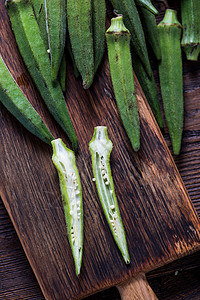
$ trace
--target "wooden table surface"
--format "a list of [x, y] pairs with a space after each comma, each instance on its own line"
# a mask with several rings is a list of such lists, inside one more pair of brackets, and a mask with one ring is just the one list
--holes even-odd
[[[187, 62], [183, 53], [184, 98], [185, 102], [184, 129], [181, 154], [177, 157], [175, 157], [175, 161], [198, 215], [200, 216], [200, 121], [200, 62]], [[31, 269], [18, 238], [1, 199], [0, 200], [0, 300], [17, 300], [21, 299], [26, 300], [42, 300], [44, 298], [34, 275]], [[190, 255], [159, 269], [147, 274], [147, 279], [160, 300], [174, 300], [178, 299], [187, 300], [195, 300], [200, 299], [200, 252]], [[112, 288], [87, 298], [87, 300], [109, 299], [116, 300], [121, 299], [116, 288]], [[165, 127], [163, 134], [168, 145], [171, 151], [171, 144], [167, 130]], [[157, 67], [152, 59], [152, 63], [155, 77], [159, 86], [158, 80]], [[168, 1], [170, 8], [178, 8], [178, 1]], [[155, 5], [163, 11], [165, 1], [160, 1]], [[162, 18], [162, 13], [157, 19]]]

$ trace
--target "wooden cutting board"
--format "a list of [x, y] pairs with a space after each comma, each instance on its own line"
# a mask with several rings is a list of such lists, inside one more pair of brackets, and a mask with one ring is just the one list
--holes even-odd
[[[116, 105], [111, 84], [106, 56], [92, 87], [89, 91], [82, 90], [81, 80], [75, 80], [71, 66], [68, 67], [66, 100], [76, 133], [81, 147], [76, 157], [82, 185], [84, 206], [84, 249], [82, 271], [78, 279], [75, 274], [73, 259], [68, 241], [57, 173], [51, 160], [52, 149], [31, 134], [19, 124], [1, 104], [0, 117], [1, 161], [0, 159], [1, 196], [19, 237], [26, 254], [46, 299], [50, 300], [79, 299], [106, 288], [126, 282], [141, 272], [145, 273], [200, 248], [200, 227], [198, 219], [176, 167], [153, 116], [137, 82], [136, 81], [138, 103], [141, 125], [141, 148], [138, 153], [134, 153], [122, 125]], [[114, 242], [100, 205], [93, 178], [90, 153], [87, 146], [92, 137], [94, 128], [98, 125], [104, 125], [108, 127], [108, 134], [114, 145], [111, 157], [111, 164], [116, 193], [126, 233], [131, 262], [127, 267], [124, 262]], [[0, 0], [0, 52], [16, 81], [47, 123], [56, 137], [62, 137], [66, 144], [70, 147], [66, 137], [47, 112], [21, 60], [4, 6], [3, 1]], [[119, 288], [123, 295], [123, 288]]]

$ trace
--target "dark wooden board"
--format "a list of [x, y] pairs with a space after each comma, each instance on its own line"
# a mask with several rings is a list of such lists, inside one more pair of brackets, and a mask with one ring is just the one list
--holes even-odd
[[[140, 90], [137, 88], [138, 99], [141, 123], [141, 149], [138, 154], [133, 153], [126, 135], [124, 131], [117, 111], [110, 80], [106, 58], [90, 91], [84, 91], [81, 86], [81, 82], [75, 80], [69, 67], [66, 99], [80, 143], [80, 148], [77, 158], [77, 163], [80, 173], [83, 189], [85, 226], [85, 243], [82, 273], [78, 281], [75, 275], [71, 252], [68, 243], [56, 171], [51, 161], [51, 149], [30, 134], [2, 107], [1, 112], [1, 142], [2, 146], [1, 173], [1, 195], [31, 265], [46, 298], [51, 299], [57, 299], [81, 297], [116, 284], [136, 274], [142, 270], [146, 272], [197, 249], [199, 245], [199, 223], [179, 174]], [[90, 156], [88, 150], [88, 145], [93, 133], [93, 128], [97, 125], [107, 125], [109, 134], [114, 144], [111, 160], [115, 186], [120, 208], [126, 231], [132, 262], [129, 268], [125, 265], [113, 241], [100, 207], [95, 187], [92, 181], [92, 174]], [[67, 144], [67, 139], [55, 125], [49, 115], [45, 113], [44, 106], [40, 106], [40, 99], [21, 61], [19, 62], [13, 37], [7, 22], [2, 0], [0, 11], [1, 15], [0, 23], [1, 29], [0, 50], [16, 79], [22, 79], [22, 88], [29, 98], [42, 112], [43, 116], [56, 134], [61, 134]]]

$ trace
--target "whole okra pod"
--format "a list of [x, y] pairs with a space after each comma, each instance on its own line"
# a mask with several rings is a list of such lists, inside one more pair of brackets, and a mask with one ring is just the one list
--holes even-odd
[[51, 73], [52, 81], [55, 81], [57, 79], [60, 67], [61, 62], [63, 57], [64, 50], [66, 38], [66, 0], [44, 0], [47, 31], [48, 41], [50, 53], [51, 63]]
[[200, 51], [200, 1], [198, 0], [181, 0], [181, 17], [183, 29], [183, 33], [182, 37], [181, 44], [188, 60], [193, 60], [197, 62]]
[[159, 64], [159, 73], [162, 97], [163, 99], [164, 111], [172, 143], [174, 155], [178, 155], [181, 147], [182, 132], [183, 128], [183, 84], [182, 67], [181, 46], [180, 42], [182, 27], [177, 18], [177, 13], [175, 10], [167, 9], [164, 16], [163, 20], [159, 23], [158, 27], [160, 44], [161, 48], [161, 54], [162, 58]]
[[31, 1], [29, 0], [24, 1], [22, 0], [7, 0], [6, 5], [12, 26], [19, 49], [27, 68], [39, 91], [46, 105], [53, 116], [67, 134], [72, 144], [74, 149], [78, 149], [78, 142], [67, 108], [65, 99], [58, 81], [57, 81], [52, 84], [51, 75], [51, 67], [49, 57], [43, 40], [40, 33], [40, 30], [35, 17]]
[[132, 65], [130, 50], [130, 33], [128, 29], [124, 26], [123, 21], [123, 17], [119, 16], [111, 20], [111, 25], [106, 32], [106, 38], [107, 42], [109, 63], [112, 83], [117, 104], [122, 121], [133, 148], [136, 151], [138, 151], [140, 146], [140, 129], [136, 98]]
[[16, 118], [25, 128], [45, 142], [49, 144], [53, 138], [53, 137], [47, 128], [44, 122], [25, 96], [13, 78], [0, 55], [0, 100], [5, 107], [9, 110], [11, 114], [15, 116]]
[[81, 75], [83, 82], [83, 87], [86, 89], [90, 87], [93, 81], [94, 73], [94, 57], [93, 46], [92, 23], [92, 9], [91, 0], [67, 0], [67, 16], [68, 28], [73, 54], [75, 59], [76, 65]]
[[161, 110], [160, 105], [158, 91], [154, 77], [152, 71], [152, 76], [150, 79], [147, 75], [140, 60], [137, 56], [136, 54], [132, 59], [133, 69], [140, 84], [146, 98], [157, 121], [160, 128], [163, 128], [164, 126]]
[[141, 61], [148, 76], [151, 77], [152, 72], [151, 71], [151, 67], [148, 55], [145, 38], [143, 30], [138, 11], [135, 4], [134, 0], [111, 0], [112, 3], [114, 8], [118, 13], [123, 15], [124, 24], [131, 34], [131, 41], [133, 48], [133, 52], [137, 54]]
[[49, 52], [48, 50], [49, 48], [47, 32], [46, 22], [45, 9], [44, 0], [32, 0], [32, 4], [36, 19], [40, 30], [41, 36], [43, 40], [47, 51]]
[[61, 192], [68, 234], [68, 236], [74, 259], [76, 271], [76, 274], [79, 275], [80, 273], [82, 261], [83, 243], [83, 209], [82, 198], [81, 185], [79, 176], [75, 161], [75, 157], [74, 152], [67, 148], [63, 142], [60, 138], [52, 141], [53, 153], [52, 160], [58, 172]]
[[106, 27], [105, 29], [106, 21], [106, 5], [105, 0], [92, 0], [92, 18], [93, 32], [94, 52], [94, 72], [95, 74], [101, 62], [104, 53], [105, 45], [105, 33]]
[[139, 10], [140, 17], [142, 24], [145, 36], [146, 39], [149, 43], [154, 53], [157, 60], [160, 60], [161, 58], [161, 53], [159, 39], [158, 35], [158, 31], [156, 23], [155, 15], [153, 14], [145, 8], [141, 7], [138, 7], [138, 12]]
[[94, 178], [96, 185], [99, 197], [107, 220], [115, 241], [126, 263], [130, 263], [130, 261], [124, 229], [119, 210], [117, 199], [115, 193], [113, 181], [109, 162], [110, 158], [110, 154], [112, 150], [113, 145], [111, 141], [108, 137], [107, 128], [103, 126], [97, 126], [94, 130], [94, 134], [92, 139], [89, 144], [89, 148], [92, 156], [92, 162]]

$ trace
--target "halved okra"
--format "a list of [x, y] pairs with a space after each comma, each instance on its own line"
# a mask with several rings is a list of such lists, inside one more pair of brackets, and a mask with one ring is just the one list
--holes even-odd
[[0, 54], [0, 100], [2, 103], [10, 112], [25, 128], [45, 142], [50, 144], [52, 139], [54, 139], [43, 121], [39, 115], [22, 92], [9, 71]]
[[79, 275], [80, 273], [82, 261], [83, 243], [83, 211], [82, 198], [81, 185], [78, 171], [76, 165], [74, 152], [67, 148], [63, 142], [60, 138], [52, 141], [53, 153], [52, 160], [58, 172], [61, 192], [63, 203], [66, 222], [68, 234], [69, 241], [72, 251], [74, 259], [75, 264], [76, 274]]
[[111, 141], [108, 137], [107, 131], [107, 127], [101, 126], [97, 126], [94, 130], [94, 134], [92, 139], [89, 144], [89, 148], [92, 156], [92, 162], [94, 178], [96, 185], [99, 197], [107, 220], [113, 236], [116, 243], [126, 263], [130, 263], [130, 260], [127, 245], [125, 233], [119, 210], [117, 199], [115, 193], [113, 181], [111, 173], [110, 164], [110, 154], [112, 150], [113, 145]]

